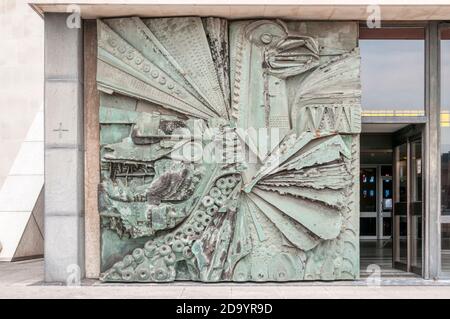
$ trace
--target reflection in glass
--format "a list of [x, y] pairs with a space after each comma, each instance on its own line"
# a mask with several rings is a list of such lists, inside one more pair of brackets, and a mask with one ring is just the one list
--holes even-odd
[[392, 176], [392, 166], [390, 165], [383, 165], [381, 168], [381, 176], [385, 176], [390, 177]]
[[450, 29], [442, 33], [446, 39], [441, 40], [441, 117], [441, 191], [442, 191], [441, 195], [442, 215], [450, 215], [450, 38]]
[[407, 231], [407, 217], [406, 215], [404, 216], [396, 216], [397, 219], [398, 217], [399, 235], [399, 252], [398, 257], [400, 258], [397, 260], [404, 264], [407, 264], [408, 251], [407, 236], [408, 232]]
[[441, 260], [442, 266], [441, 271], [443, 272], [450, 273], [450, 224], [442, 224], [441, 227]]
[[364, 111], [390, 111], [412, 111], [413, 115], [417, 115], [422, 116], [424, 111], [424, 40], [360, 40], [359, 43], [362, 58], [361, 71], [362, 95], [362, 106]]
[[413, 215], [411, 219], [412, 241], [412, 248], [411, 265], [415, 267], [421, 268], [422, 264], [422, 216], [417, 215]]
[[391, 236], [392, 234], [392, 218], [390, 217], [383, 217], [383, 236]]
[[411, 171], [413, 179], [411, 182], [412, 191], [412, 195], [411, 202], [418, 202], [422, 201], [422, 152], [421, 141], [416, 141], [411, 143]]
[[422, 144], [421, 140], [411, 142], [411, 202], [410, 206], [411, 216], [411, 243], [412, 247], [411, 256], [411, 265], [418, 268], [422, 267]]
[[375, 217], [363, 217], [361, 218], [360, 219], [360, 236], [376, 236], [377, 234], [377, 218]]
[[382, 177], [382, 193], [383, 191], [382, 198], [382, 211], [385, 212], [390, 212], [392, 211], [393, 203], [392, 192], [393, 194], [392, 185], [392, 178], [388, 178]]
[[[441, 211], [442, 215], [450, 216], [450, 29], [445, 29], [441, 35], [441, 120]], [[450, 224], [441, 224], [441, 271], [450, 275]]]
[[402, 145], [398, 147], [398, 157], [397, 161], [398, 177], [399, 178], [398, 183], [399, 187], [398, 191], [399, 197], [399, 202], [406, 202], [407, 200], [407, 144], [402, 144]]
[[361, 168], [360, 173], [360, 212], [377, 212], [377, 196], [376, 192], [377, 188], [377, 172], [376, 168]]
[[408, 157], [408, 144], [404, 144], [397, 146], [396, 153], [396, 168], [397, 172], [396, 175], [397, 179], [396, 186], [396, 194], [395, 217], [396, 247], [396, 261], [406, 265], [408, 260], [408, 218], [407, 214], [408, 198]]
[[393, 198], [393, 188], [392, 169], [392, 165], [385, 165], [381, 167], [381, 174], [382, 192], [381, 197], [382, 195], [381, 206], [382, 204], [381, 210], [382, 222], [381, 220], [382, 236], [385, 237], [390, 237], [392, 234], [392, 222]]

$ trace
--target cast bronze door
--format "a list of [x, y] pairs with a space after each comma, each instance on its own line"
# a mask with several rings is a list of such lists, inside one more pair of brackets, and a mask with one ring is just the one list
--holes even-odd
[[408, 132], [414, 131], [412, 135], [398, 138], [403, 140], [400, 145], [395, 147], [394, 162], [395, 175], [394, 180], [395, 185], [394, 196], [393, 243], [393, 263], [395, 268], [405, 271], [412, 272], [422, 275], [423, 249], [423, 162], [422, 135], [421, 128], [415, 128]]
[[188, 280], [209, 282], [226, 281], [273, 281], [354, 279], [359, 277], [359, 200], [360, 66], [357, 44], [358, 24], [351, 22], [309, 22], [270, 20], [227, 21], [223, 19], [194, 17], [143, 19], [136, 17], [98, 20], [98, 48], [97, 81], [100, 99], [101, 182], [99, 186], [99, 212], [101, 216], [102, 281], [157, 282]]

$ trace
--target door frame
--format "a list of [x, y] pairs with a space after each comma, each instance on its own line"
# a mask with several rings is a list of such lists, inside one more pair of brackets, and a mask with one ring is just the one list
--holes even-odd
[[360, 212], [360, 219], [363, 218], [376, 218], [376, 229], [375, 236], [360, 236], [360, 240], [376, 240], [378, 239], [379, 229], [379, 222], [378, 218], [379, 214], [379, 165], [373, 164], [360, 164], [360, 169], [368, 168], [372, 168], [376, 170], [376, 183], [375, 187], [376, 191], [376, 208], [374, 212]]
[[[381, 174], [381, 168], [384, 166], [393, 166], [389, 164], [361, 164], [360, 167], [361, 169], [366, 168], [376, 168], [376, 212], [360, 212], [360, 218], [376, 218], [376, 236], [360, 236], [360, 240], [387, 240], [391, 239], [392, 235], [392, 230], [389, 236], [384, 235], [383, 228], [383, 217], [392, 218], [392, 212], [383, 212], [382, 209], [382, 202], [381, 204], [383, 187], [382, 181], [383, 177]], [[391, 176], [391, 181], [393, 181], [393, 176]]]
[[[393, 188], [394, 202], [394, 207], [392, 217], [393, 263], [393, 267], [404, 271], [411, 272], [424, 276], [425, 263], [425, 259], [427, 251], [425, 248], [425, 223], [426, 217], [425, 204], [426, 194], [424, 173], [425, 171], [425, 164], [424, 159], [426, 155], [425, 150], [425, 125], [417, 124], [412, 124], [394, 133], [393, 144], [394, 151], [393, 166], [394, 190]], [[411, 164], [411, 143], [421, 140], [421, 157], [422, 161], [421, 165], [422, 173], [422, 196], [421, 207], [422, 215], [421, 232], [422, 236], [421, 247], [422, 252], [421, 257], [421, 267], [412, 266], [412, 230], [411, 225], [412, 215], [412, 206], [411, 179], [412, 175]], [[407, 221], [407, 253], [406, 264], [395, 260], [399, 253], [399, 240], [398, 235], [399, 229], [399, 225], [396, 221], [396, 210], [399, 206], [398, 203], [404, 203]], [[407, 164], [406, 162], [407, 186], [407, 196], [406, 203], [399, 202], [398, 185], [399, 182], [398, 173], [397, 159], [399, 155], [397, 150], [400, 146], [406, 144]]]
[[[383, 196], [380, 195], [383, 194], [383, 184], [382, 182], [384, 178], [381, 174], [381, 167], [384, 166], [391, 166], [392, 168], [392, 173], [390, 177], [390, 178], [392, 185], [392, 192], [394, 188], [393, 182], [394, 184], [394, 178], [393, 173], [394, 173], [392, 165], [384, 164], [381, 165], [379, 165], [379, 182], [380, 180], [379, 191], [380, 197], [378, 201], [379, 208], [378, 209], [379, 219], [378, 224], [380, 228], [380, 230], [378, 233], [378, 240], [388, 240], [392, 239], [392, 230], [393, 226], [392, 222], [393, 218], [393, 194], [391, 195], [392, 197], [392, 208], [390, 212], [383, 212], [382, 205], [382, 200]], [[391, 218], [391, 235], [386, 235], [384, 234], [383, 219], [385, 218]]]

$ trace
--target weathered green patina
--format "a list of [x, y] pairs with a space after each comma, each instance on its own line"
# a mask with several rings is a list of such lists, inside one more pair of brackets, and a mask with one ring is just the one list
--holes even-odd
[[353, 279], [359, 276], [358, 221], [358, 178], [360, 115], [359, 51], [356, 47], [357, 27], [354, 23], [285, 22], [277, 20], [228, 21], [217, 18], [184, 17], [151, 19], [121, 18], [98, 21], [98, 60], [97, 81], [100, 92], [101, 156], [100, 212], [102, 220], [102, 281], [165, 282], [177, 280], [216, 281], [272, 281]]

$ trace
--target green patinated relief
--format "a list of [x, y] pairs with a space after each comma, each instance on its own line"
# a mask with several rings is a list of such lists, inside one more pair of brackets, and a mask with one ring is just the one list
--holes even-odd
[[101, 182], [99, 186], [99, 207], [102, 231], [102, 281], [167, 282], [178, 280], [210, 281], [280, 281], [354, 279], [359, 276], [358, 223], [359, 219], [358, 190], [360, 114], [359, 52], [356, 46], [357, 28], [356, 23], [304, 22], [272, 20], [230, 21], [217, 18], [184, 17], [151, 19], [123, 18], [98, 20], [98, 50], [97, 83], [101, 92], [100, 105]]

